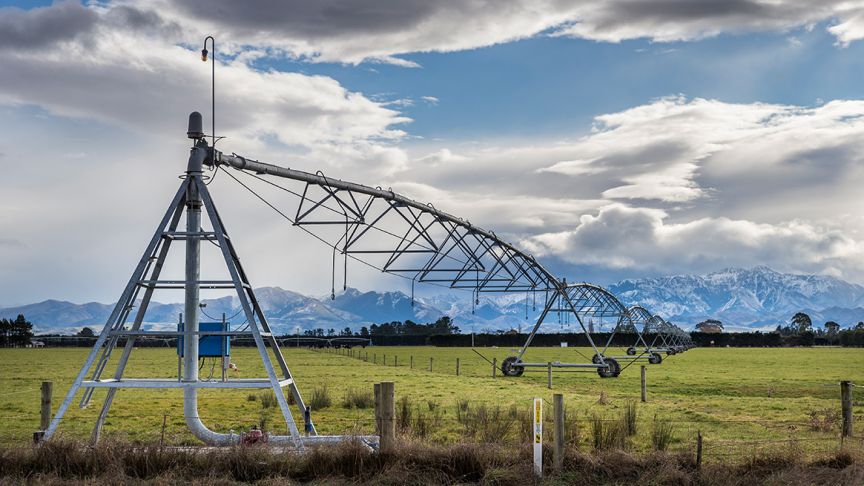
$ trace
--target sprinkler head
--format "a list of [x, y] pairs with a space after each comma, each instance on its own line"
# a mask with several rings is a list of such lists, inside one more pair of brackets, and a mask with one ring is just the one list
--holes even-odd
[[208, 59], [208, 51], [206, 48], [201, 50], [201, 60], [206, 62]]

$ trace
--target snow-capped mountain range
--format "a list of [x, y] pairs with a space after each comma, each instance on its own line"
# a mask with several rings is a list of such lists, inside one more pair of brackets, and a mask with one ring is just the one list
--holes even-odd
[[[864, 287], [827, 276], [783, 274], [763, 266], [750, 269], [727, 269], [704, 275], [682, 275], [621, 281], [608, 287], [625, 305], [639, 304], [687, 329], [707, 318], [719, 319], [731, 330], [774, 327], [789, 321], [794, 312], [803, 311], [810, 315], [815, 325], [820, 326], [827, 320], [834, 320], [844, 327], [864, 319]], [[332, 301], [329, 296], [318, 298], [304, 295], [277, 287], [263, 287], [255, 291], [272, 327], [279, 333], [294, 333], [298, 329], [359, 329], [362, 325], [410, 319], [416, 322], [430, 322], [448, 314], [464, 332], [530, 328], [542, 305], [543, 295], [517, 294], [481, 296], [479, 303], [473, 305], [469, 295], [450, 294], [413, 298], [401, 292], [364, 292], [351, 288], [337, 294]], [[112, 305], [96, 303], [77, 304], [49, 299], [39, 303], [0, 309], [0, 318], [13, 318], [22, 313], [33, 323], [37, 332], [74, 332], [84, 326], [101, 328], [112, 309]], [[145, 320], [151, 328], [173, 328], [182, 310], [182, 303], [154, 303], [150, 305]], [[243, 321], [236, 298], [229, 296], [205, 301], [203, 320], [220, 319], [223, 313], [237, 325]], [[543, 326], [549, 330], [561, 330], [557, 316], [550, 315]], [[600, 331], [602, 323], [596, 323], [595, 329]]]

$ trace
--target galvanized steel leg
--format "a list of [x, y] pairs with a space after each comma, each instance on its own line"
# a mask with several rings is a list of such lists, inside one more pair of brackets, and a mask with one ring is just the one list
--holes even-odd
[[48, 440], [53, 436], [85, 377], [93, 364], [99, 351], [108, 338], [113, 327], [117, 324], [120, 317], [145, 271], [150, 257], [154, 252], [162, 237], [162, 232], [169, 222], [177, 205], [184, 196], [189, 181], [185, 180], [176, 194], [162, 220], [157, 231], [153, 236], [137, 266], [129, 280], [122, 294], [93, 347], [56, 413], [49, 427], [45, 432], [44, 439]]

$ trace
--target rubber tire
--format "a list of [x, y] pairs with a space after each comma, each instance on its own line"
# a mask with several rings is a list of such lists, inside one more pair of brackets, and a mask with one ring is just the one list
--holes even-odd
[[635, 347], [630, 347], [626, 349], [626, 354], [630, 356], [633, 356], [637, 354]]
[[607, 368], [597, 368], [598, 375], [602, 378], [614, 378], [619, 376], [621, 372], [621, 366], [615, 359], [611, 358], [605, 358], [604, 360], [608, 366]]
[[595, 354], [592, 358], [592, 363], [595, 364], [599, 364], [600, 362], [600, 356], [599, 354]]
[[519, 358], [512, 356], [506, 358], [502, 361], [501, 368], [502, 373], [506, 376], [517, 377], [522, 376], [524, 372], [524, 367], [520, 366], [514, 366], [519, 360]]
[[651, 364], [658, 364], [662, 363], [662, 356], [658, 353], [652, 353], [649, 355], [648, 362]]

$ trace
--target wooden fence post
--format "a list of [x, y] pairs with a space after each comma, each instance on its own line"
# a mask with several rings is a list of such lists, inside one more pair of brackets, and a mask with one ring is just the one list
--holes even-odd
[[497, 358], [493, 358], [492, 367], [492, 377], [495, 378], [496, 378], [497, 372]]
[[382, 450], [392, 449], [395, 444], [395, 391], [394, 382], [383, 382], [380, 384], [381, 406], [381, 413], [382, 431], [380, 437], [380, 446]]
[[702, 458], [703, 439], [701, 434], [701, 430], [697, 432], [697, 453], [696, 462], [697, 470], [701, 470]]
[[373, 353], [373, 364], [377, 364], [377, 353]]
[[33, 439], [34, 443], [38, 443], [42, 441], [44, 436], [45, 431], [49, 427], [51, 419], [51, 404], [53, 384], [49, 381], [43, 381], [41, 387], [41, 397], [40, 420], [40, 430], [33, 432]]
[[40, 430], [47, 430], [50, 424], [51, 419], [52, 399], [53, 383], [50, 381], [43, 381], [41, 385], [41, 411]]
[[379, 436], [382, 434], [381, 411], [381, 394], [380, 383], [375, 383], [373, 387], [374, 391], [374, 414], [375, 420], [376, 432]]
[[554, 420], [554, 432], [553, 465], [555, 472], [559, 473], [563, 470], [564, 447], [564, 413], [563, 394], [553, 394]]
[[646, 366], [641, 364], [641, 400], [643, 403], [647, 402], [647, 389], [646, 370]]
[[432, 372], [433, 370], [433, 357], [430, 357], [429, 360], [429, 372]]
[[548, 389], [552, 389], [552, 362], [547, 362], [547, 385]]
[[460, 358], [457, 357], [456, 360], [456, 376], [459, 376], [460, 374]]
[[841, 437], [851, 437], [853, 434], [853, 423], [852, 406], [853, 402], [852, 391], [852, 383], [849, 381], [840, 381], [841, 391], [842, 426]]
[[394, 367], [397, 367], [398, 365], [398, 356], [395, 356], [394, 354]]
[[164, 446], [165, 430], [166, 430], [167, 422], [167, 414], [163, 414], [163, 419], [160, 436], [160, 440], [159, 444], [160, 448]]
[[413, 369], [413, 355], [411, 355], [410, 358], [410, 366], [409, 364], [410, 369]]

